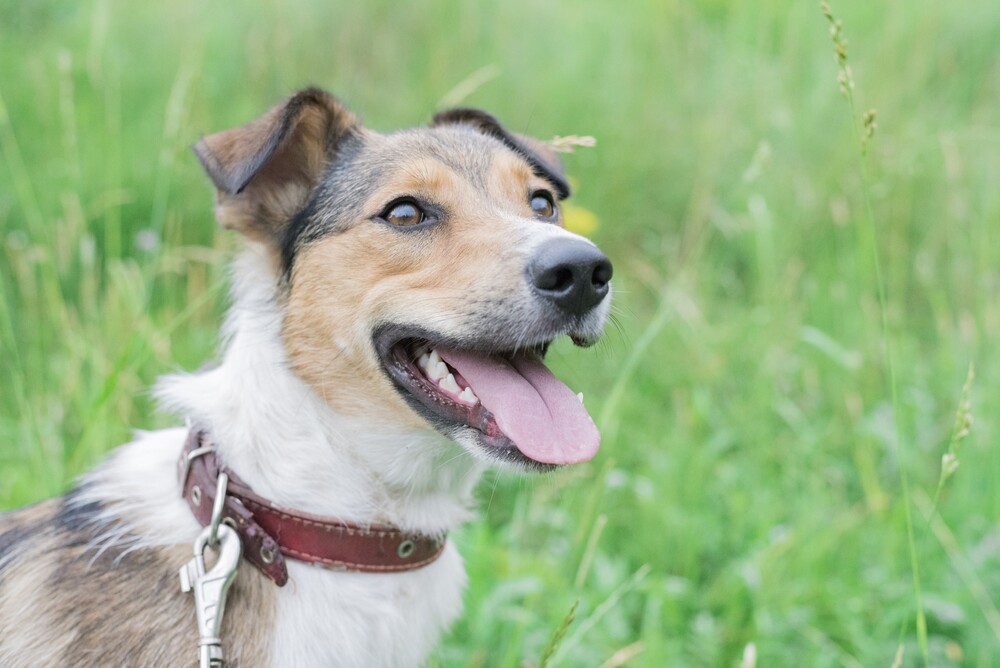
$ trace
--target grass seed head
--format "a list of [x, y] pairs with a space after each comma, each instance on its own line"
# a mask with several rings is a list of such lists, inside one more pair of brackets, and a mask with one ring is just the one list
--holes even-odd
[[947, 450], [942, 456], [941, 463], [941, 471], [938, 486], [938, 495], [946, 480], [955, 473], [959, 466], [958, 451], [962, 441], [969, 435], [973, 422], [973, 417], [971, 405], [971, 389], [975, 378], [974, 365], [970, 363], [958, 406]]
[[866, 139], [871, 139], [874, 135], [877, 128], [877, 109], [871, 108], [862, 114], [862, 123]]
[[557, 135], [547, 142], [551, 149], [560, 153], [573, 153], [576, 147], [589, 148], [596, 147], [597, 141], [593, 136], [583, 136], [575, 135], [561, 136]]
[[830, 25], [829, 30], [834, 49], [835, 59], [840, 70], [838, 74], [838, 85], [842, 94], [849, 99], [854, 88], [854, 79], [848, 61], [848, 41], [843, 34], [843, 23], [833, 15], [831, 8], [827, 2], [820, 2], [820, 9]]

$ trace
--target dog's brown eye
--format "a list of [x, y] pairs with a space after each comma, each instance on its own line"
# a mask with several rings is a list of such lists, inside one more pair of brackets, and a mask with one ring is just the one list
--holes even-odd
[[530, 203], [532, 210], [539, 219], [547, 220], [554, 218], [556, 212], [556, 208], [551, 195], [545, 191], [537, 191], [532, 195]]
[[384, 219], [390, 224], [403, 227], [417, 225], [425, 220], [425, 215], [422, 209], [414, 203], [410, 202], [404, 202], [395, 205], [384, 215]]

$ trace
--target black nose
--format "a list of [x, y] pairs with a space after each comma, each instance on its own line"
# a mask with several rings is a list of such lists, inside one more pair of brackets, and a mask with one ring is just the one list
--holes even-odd
[[579, 239], [561, 239], [548, 242], [538, 249], [528, 264], [527, 273], [532, 286], [537, 294], [567, 313], [579, 316], [584, 314], [599, 303], [607, 295], [613, 270], [610, 260], [594, 245]]

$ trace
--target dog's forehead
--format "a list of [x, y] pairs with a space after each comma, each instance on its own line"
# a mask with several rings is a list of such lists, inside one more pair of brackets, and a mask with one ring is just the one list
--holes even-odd
[[355, 136], [341, 147], [319, 187], [311, 209], [328, 222], [335, 217], [343, 225], [348, 218], [360, 213], [371, 196], [395, 178], [410, 177], [419, 172], [415, 167], [430, 161], [481, 191], [488, 190], [491, 174], [500, 171], [530, 178], [532, 173], [530, 165], [523, 157], [500, 141], [466, 125], [401, 130], [387, 135], [366, 131]]
[[401, 130], [390, 134], [369, 136], [360, 148], [357, 166], [362, 166], [367, 171], [382, 166], [386, 174], [405, 166], [409, 161], [432, 159], [455, 172], [468, 178], [486, 175], [491, 169], [501, 165], [523, 164], [527, 168], [527, 162], [502, 142], [471, 127], [462, 125], [447, 126]]

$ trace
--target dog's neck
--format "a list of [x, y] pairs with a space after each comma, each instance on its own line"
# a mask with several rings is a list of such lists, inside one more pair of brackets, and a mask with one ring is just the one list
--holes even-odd
[[156, 393], [168, 408], [211, 430], [220, 458], [251, 487], [277, 505], [359, 523], [371, 522], [392, 524], [408, 530], [435, 532], [446, 530], [469, 518], [473, 488], [483, 468], [456, 444], [431, 430], [407, 431], [391, 428], [374, 419], [367, 421], [338, 415], [289, 369], [281, 336], [281, 313], [272, 263], [266, 254], [250, 249], [236, 261], [234, 276], [234, 304], [227, 319], [223, 359], [219, 366], [197, 373], [168, 376], [159, 383]]

